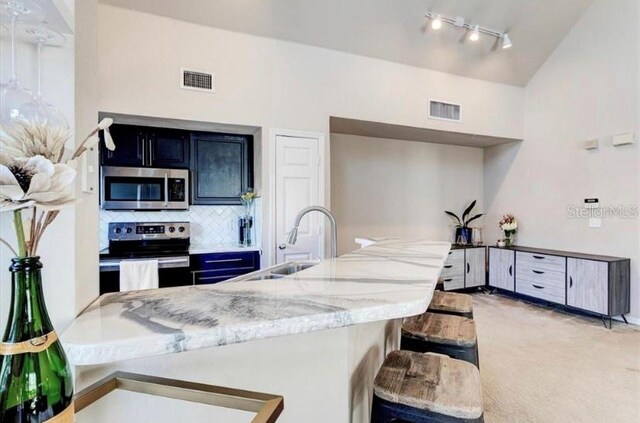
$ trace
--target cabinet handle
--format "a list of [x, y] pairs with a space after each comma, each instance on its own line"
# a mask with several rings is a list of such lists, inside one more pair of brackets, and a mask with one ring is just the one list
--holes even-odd
[[569, 279], [570, 283], [570, 289], [573, 285], [573, 280], [571, 276], [570, 277]]
[[167, 207], [168, 207], [169, 201], [169, 182], [168, 175], [166, 172], [164, 175], [164, 197], [165, 195], [164, 206]]
[[544, 287], [542, 286], [533, 284], [532, 286], [535, 288], [540, 289], [544, 289]]
[[448, 282], [452, 281], [452, 278], [448, 278], [450, 279], [444, 279], [443, 282]]
[[212, 260], [205, 260], [205, 264], [223, 263], [230, 262], [238, 262], [243, 260], [240, 258], [236, 258], [234, 259], [230, 259]]
[[533, 258], [538, 259], [545, 259], [545, 257], [543, 256], [533, 255]]
[[448, 268], [446, 269], [451, 268], [452, 268], [452, 265], [445, 265], [444, 268]]
[[510, 265], [509, 268], [509, 275], [512, 276], [513, 276], [513, 265]]
[[546, 272], [537, 270], [532, 270], [533, 273], [539, 274], [543, 274]]
[[467, 273], [471, 272], [470, 271], [470, 265], [471, 264], [467, 263]]

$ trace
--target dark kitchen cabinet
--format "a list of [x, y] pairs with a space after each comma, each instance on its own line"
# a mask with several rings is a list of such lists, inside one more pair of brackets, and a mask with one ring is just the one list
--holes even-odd
[[253, 185], [252, 164], [252, 136], [209, 133], [192, 133], [191, 140], [192, 204], [201, 205], [236, 205], [241, 204], [239, 196]]
[[190, 158], [190, 147], [189, 132], [182, 130], [118, 124], [113, 124], [110, 130], [116, 146], [115, 151], [109, 151], [101, 143], [101, 164], [111, 166], [136, 167], [173, 168], [189, 168]]
[[258, 251], [250, 251], [248, 252], [214, 253], [204, 254], [195, 254], [190, 256], [192, 276], [194, 285], [210, 284], [219, 282], [258, 270], [260, 267], [260, 256]]
[[144, 166], [146, 149], [145, 144], [145, 128], [139, 126], [115, 124], [111, 126], [110, 131], [116, 145], [116, 149], [112, 152], [104, 147], [104, 142], [101, 142], [101, 164], [111, 166], [124, 166], [139, 167]]
[[151, 167], [160, 168], [189, 168], [190, 158], [190, 140], [189, 133], [185, 131], [179, 130], [159, 128], [153, 128], [148, 132], [149, 146], [150, 153], [149, 158]]

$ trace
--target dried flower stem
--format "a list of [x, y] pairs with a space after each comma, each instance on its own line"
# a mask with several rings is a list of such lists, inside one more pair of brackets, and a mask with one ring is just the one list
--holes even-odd
[[0, 243], [4, 244], [12, 253], [13, 255], [17, 257], [18, 255], [18, 254], [14, 248], [6, 241], [4, 239], [0, 238]]

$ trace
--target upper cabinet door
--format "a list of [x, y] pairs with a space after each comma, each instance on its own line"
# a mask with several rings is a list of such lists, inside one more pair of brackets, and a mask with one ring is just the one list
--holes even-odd
[[598, 313], [605, 315], [609, 315], [608, 299], [609, 293], [608, 284], [608, 262], [569, 258], [567, 260], [567, 305]]
[[188, 169], [190, 160], [189, 152], [190, 148], [189, 136], [189, 132], [175, 129], [155, 128], [148, 128], [148, 137], [150, 145], [150, 152], [149, 163], [151, 167], [162, 168], [183, 168]]
[[486, 249], [482, 247], [480, 248], [469, 248], [465, 249], [465, 287], [467, 288], [486, 285]]
[[116, 145], [116, 149], [112, 151], [105, 149], [103, 141], [101, 144], [101, 164], [112, 166], [124, 166], [139, 167], [145, 165], [146, 151], [145, 133], [143, 128], [137, 126], [129, 125], [115, 124], [109, 129]]
[[514, 291], [515, 287], [515, 252], [508, 249], [495, 248], [489, 247], [489, 285], [495, 287], [510, 291]]
[[251, 171], [252, 157], [251, 145], [252, 137], [247, 136], [201, 133], [193, 133], [191, 138], [192, 158], [191, 162], [192, 176], [192, 203], [198, 205], [207, 205], [241, 204], [239, 196], [253, 184]]

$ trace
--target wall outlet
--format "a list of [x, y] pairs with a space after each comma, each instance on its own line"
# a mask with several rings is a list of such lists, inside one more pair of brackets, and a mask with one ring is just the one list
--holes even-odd
[[589, 221], [589, 227], [594, 228], [600, 228], [602, 223], [602, 219], [600, 218], [590, 218]]

